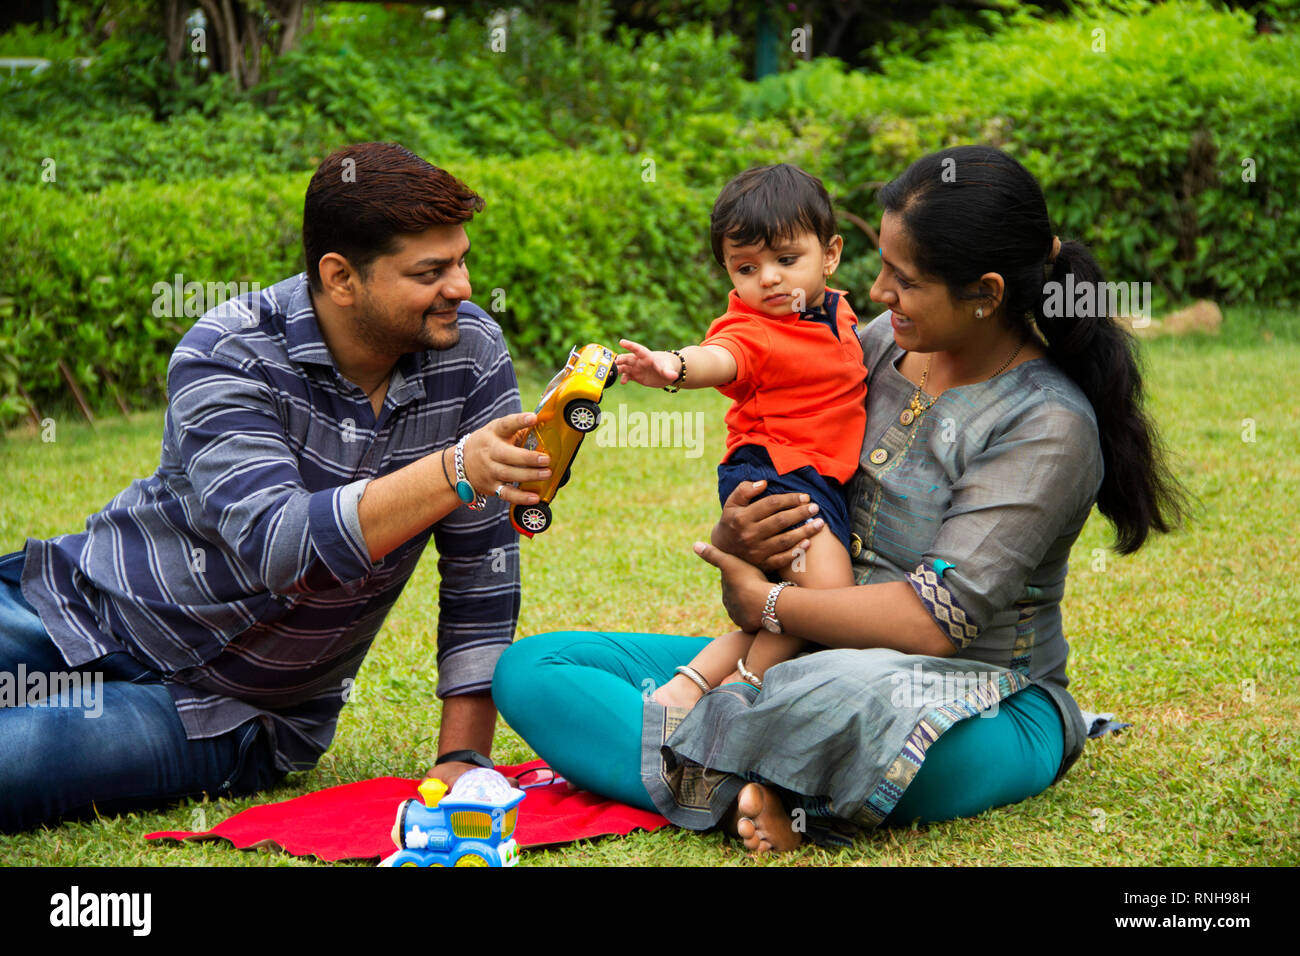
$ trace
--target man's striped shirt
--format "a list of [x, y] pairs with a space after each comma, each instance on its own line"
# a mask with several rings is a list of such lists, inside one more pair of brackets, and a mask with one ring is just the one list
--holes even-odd
[[71, 667], [123, 649], [164, 677], [190, 739], [216, 736], [258, 716], [276, 736], [276, 764], [283, 770], [313, 767], [333, 738], [338, 715], [365, 654], [432, 535], [439, 555], [438, 696], [489, 691], [496, 659], [513, 638], [520, 602], [518, 540], [499, 499], [479, 513], [460, 508], [378, 561], [371, 562], [358, 519], [358, 503], [369, 480], [398, 470], [492, 420], [521, 410], [517, 385], [501, 330], [485, 312], [468, 302], [459, 309], [460, 342], [450, 350], [407, 353], [397, 362], [378, 420], [363, 390], [341, 376], [321, 334], [303, 274], [227, 302], [198, 319], [173, 352], [168, 371], [169, 402], [158, 471], [134, 482], [87, 522], [85, 532], [27, 541], [23, 591]]

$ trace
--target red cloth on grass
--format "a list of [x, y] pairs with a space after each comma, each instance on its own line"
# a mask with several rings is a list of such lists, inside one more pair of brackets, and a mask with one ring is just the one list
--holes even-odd
[[[392, 777], [382, 777], [313, 792], [282, 802], [252, 807], [233, 816], [206, 832], [163, 831], [146, 834], [146, 839], [227, 839], [240, 849], [273, 847], [296, 856], [313, 855], [325, 861], [379, 859], [397, 850], [390, 833], [401, 801], [418, 798], [418, 780]], [[562, 782], [526, 789], [514, 837], [520, 847], [540, 846], [611, 834], [626, 834], [639, 827], [651, 832], [667, 824], [665, 817], [581, 791]], [[503, 775], [514, 776], [545, 765], [540, 759], [519, 765], [496, 767]]]

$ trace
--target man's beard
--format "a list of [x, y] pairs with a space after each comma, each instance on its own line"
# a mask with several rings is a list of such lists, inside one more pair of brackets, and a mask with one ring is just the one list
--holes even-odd
[[[439, 320], [430, 318], [427, 312], [423, 318], [423, 322], [419, 338], [424, 350], [448, 350], [456, 346], [460, 339], [460, 332], [458, 320], [449, 325], [445, 325]], [[435, 308], [429, 311], [443, 311]], [[458, 307], [459, 303], [455, 305], [449, 307]]]
[[445, 351], [459, 344], [460, 334], [458, 322], [448, 325], [430, 316], [431, 312], [446, 311], [459, 306], [459, 302], [438, 301], [422, 316], [418, 328], [410, 329], [408, 337], [398, 337], [408, 330], [401, 328], [403, 322], [392, 315], [378, 311], [371, 300], [367, 298], [358, 317], [357, 332], [367, 345], [377, 352], [405, 354], [411, 352], [431, 350]]

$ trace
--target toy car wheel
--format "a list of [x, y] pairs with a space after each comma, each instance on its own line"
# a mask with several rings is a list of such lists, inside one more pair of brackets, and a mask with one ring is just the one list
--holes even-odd
[[574, 430], [585, 433], [593, 430], [599, 425], [599, 408], [596, 403], [583, 399], [579, 399], [569, 403], [565, 409], [565, 420]]
[[470, 852], [461, 857], [455, 862], [454, 867], [490, 867], [491, 863], [483, 856], [474, 852]]
[[540, 533], [548, 528], [552, 519], [549, 507], [544, 503], [540, 502], [532, 505], [516, 506], [515, 514], [517, 523], [522, 527], [535, 534]]
[[619, 375], [616, 366], [609, 371], [604, 387], [606, 389], [610, 388], [617, 384], [619, 379]]
[[571, 467], [567, 467], [563, 476], [557, 487], [557, 488], [563, 488], [569, 481], [571, 477]]

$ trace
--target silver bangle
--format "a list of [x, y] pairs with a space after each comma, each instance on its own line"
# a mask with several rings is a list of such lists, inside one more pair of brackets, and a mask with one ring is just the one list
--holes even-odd
[[456, 492], [461, 501], [471, 510], [477, 511], [483, 509], [487, 503], [487, 497], [474, 490], [467, 478], [464, 467], [464, 446], [469, 436], [465, 435], [456, 443], [454, 451], [454, 466], [457, 480], [456, 485]]
[[763, 680], [748, 670], [745, 666], [744, 658], [738, 660], [737, 665], [737, 669], [743, 680], [760, 690], [763, 690]]
[[712, 689], [708, 683], [698, 671], [688, 665], [684, 665], [676, 667], [676, 673], [685, 676], [699, 687], [703, 693], [707, 693]]

